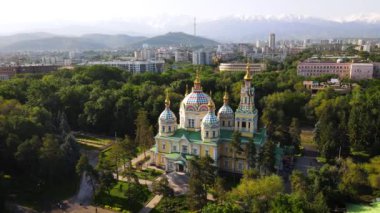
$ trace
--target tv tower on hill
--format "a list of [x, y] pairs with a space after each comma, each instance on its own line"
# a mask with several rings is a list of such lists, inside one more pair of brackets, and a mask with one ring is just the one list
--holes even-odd
[[194, 17], [194, 36], [196, 36], [196, 17]]

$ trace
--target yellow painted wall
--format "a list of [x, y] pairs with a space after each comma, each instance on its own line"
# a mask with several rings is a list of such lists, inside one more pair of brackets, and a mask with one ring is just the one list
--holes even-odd
[[156, 165], [165, 166], [165, 161], [162, 159], [164, 159], [164, 155], [158, 153], [157, 156], [156, 161]]
[[[163, 153], [169, 153], [171, 144], [169, 141], [159, 141], [158, 144], [158, 152]], [[165, 144], [165, 149], [163, 149], [162, 145]]]

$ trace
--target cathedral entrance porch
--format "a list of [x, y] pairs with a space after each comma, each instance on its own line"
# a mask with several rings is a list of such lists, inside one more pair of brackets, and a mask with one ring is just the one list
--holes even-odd
[[176, 169], [176, 172], [184, 172], [184, 166], [185, 166], [183, 162], [181, 161], [176, 161], [175, 163], [176, 167], [175, 165]]

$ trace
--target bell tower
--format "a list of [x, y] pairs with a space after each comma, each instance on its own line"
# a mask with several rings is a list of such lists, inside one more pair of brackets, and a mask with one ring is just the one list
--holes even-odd
[[239, 106], [235, 113], [235, 130], [241, 132], [242, 136], [248, 137], [252, 138], [257, 130], [258, 113], [255, 107], [254, 102], [254, 89], [251, 85], [252, 77], [250, 71], [250, 65], [251, 64], [247, 63], [246, 72], [244, 79], [244, 85], [242, 85], [240, 95], [240, 101]]

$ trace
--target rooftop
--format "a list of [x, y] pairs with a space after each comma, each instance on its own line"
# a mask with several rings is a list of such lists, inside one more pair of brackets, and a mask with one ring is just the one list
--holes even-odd
[[[174, 134], [175, 135], [169, 136], [155, 136], [161, 138], [165, 138], [173, 140], [179, 140], [183, 137], [184, 137], [192, 143], [199, 143], [197, 144], [206, 143], [208, 142], [202, 142], [201, 133], [200, 131], [191, 131], [184, 129], [177, 129]], [[253, 139], [254, 143], [258, 145], [262, 145], [265, 141], [266, 134], [266, 130], [267, 129], [263, 128], [258, 132], [254, 134], [254, 138]], [[230, 130], [220, 130], [220, 139], [223, 141], [230, 141], [232, 140], [232, 136], [234, 131]], [[245, 137], [241, 137], [241, 142], [246, 144], [249, 140], [249, 138]]]

